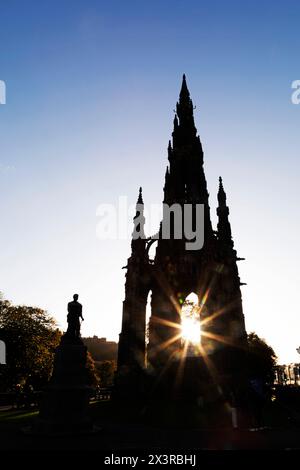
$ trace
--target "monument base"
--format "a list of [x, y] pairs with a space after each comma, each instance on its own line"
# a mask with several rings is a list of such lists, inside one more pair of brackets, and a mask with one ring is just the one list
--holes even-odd
[[23, 431], [28, 433], [41, 435], [82, 434], [99, 432], [100, 428], [94, 426], [88, 412], [89, 400], [91, 395], [92, 387], [89, 386], [86, 365], [87, 349], [80, 339], [74, 340], [69, 339], [67, 336], [63, 336], [60, 344], [55, 352], [54, 364], [52, 376], [48, 385], [43, 394], [39, 415], [31, 428]]

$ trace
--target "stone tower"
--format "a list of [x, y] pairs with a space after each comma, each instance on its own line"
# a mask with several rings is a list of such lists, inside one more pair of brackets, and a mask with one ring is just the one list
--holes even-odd
[[[116, 389], [122, 393], [125, 389], [133, 396], [149, 391], [152, 385], [159, 382], [159, 389], [168, 393], [178, 369], [183, 362], [184, 347], [181, 335], [182, 308], [188, 295], [194, 292], [198, 297], [198, 309], [201, 327], [198, 350], [190, 360], [191, 374], [201, 378], [201, 370], [206, 369], [208, 363], [214, 364], [214, 380], [222, 381], [225, 376], [232, 381], [237, 373], [236, 356], [246, 349], [246, 334], [237, 264], [238, 258], [233, 243], [226, 196], [221, 176], [219, 182], [217, 215], [218, 219], [217, 231], [213, 230], [210, 216], [209, 197], [203, 166], [203, 150], [194, 122], [194, 110], [184, 74], [174, 121], [174, 129], [168, 147], [168, 164], [165, 175], [163, 219], [156, 238], [146, 238], [144, 231], [143, 201], [141, 187], [137, 203], [132, 243], [132, 250], [127, 266], [122, 327], [119, 343], [118, 366], [116, 377]], [[204, 243], [197, 249], [187, 249], [187, 237], [183, 228], [185, 211], [188, 206], [191, 216], [193, 229], [197, 225], [197, 207], [201, 207], [201, 228]], [[146, 308], [149, 291], [151, 294], [151, 314], [149, 324], [146, 326]], [[149, 259], [149, 248], [155, 241], [157, 245], [154, 261]], [[179, 223], [182, 233], [178, 235], [178, 215], [175, 223], [175, 212], [169, 208], [179, 208]], [[165, 226], [169, 226], [169, 237], [164, 230]]]

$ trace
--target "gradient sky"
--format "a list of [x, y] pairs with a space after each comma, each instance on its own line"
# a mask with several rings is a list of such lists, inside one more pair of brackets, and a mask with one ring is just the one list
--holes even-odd
[[97, 219], [96, 210], [100, 203], [117, 203], [119, 195], [127, 195], [130, 203], [135, 203], [139, 185], [143, 186], [144, 204], [161, 203], [167, 155], [166, 151], [183, 72], [186, 76], [195, 107], [195, 122], [203, 144], [212, 218], [215, 225], [216, 197], [218, 178], [222, 174], [230, 211], [230, 218], [236, 250], [246, 261], [239, 263], [241, 281], [248, 283], [242, 289], [247, 330], [256, 332], [272, 345], [281, 362], [300, 361], [296, 349], [300, 344], [299, 208], [300, 192], [299, 138], [300, 106], [291, 103], [291, 82], [300, 78], [300, 4], [296, 1], [244, 1], [154, 0], [150, 1], [34, 0], [0, 0], [0, 77], [7, 85], [7, 104], [0, 106], [0, 159], [1, 217], [0, 246], [0, 290], [14, 303], [41, 306], [56, 318], [61, 328], [66, 328], [66, 304], [77, 291], [84, 308], [83, 335], [97, 335], [117, 340], [121, 325], [122, 301], [124, 297], [124, 266], [130, 253], [130, 240], [100, 241], [96, 236]]

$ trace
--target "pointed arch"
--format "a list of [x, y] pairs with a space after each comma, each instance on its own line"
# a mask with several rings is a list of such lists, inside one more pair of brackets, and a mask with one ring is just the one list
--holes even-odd
[[149, 290], [147, 298], [146, 306], [145, 325], [145, 367], [149, 366], [148, 365], [148, 354], [149, 340], [149, 336], [150, 334], [149, 329], [151, 313], [151, 306], [152, 290]]
[[149, 258], [150, 262], [153, 262], [155, 257], [157, 245], [158, 240], [156, 239], [152, 239], [148, 241], [146, 247], [146, 251]]
[[198, 355], [201, 342], [201, 332], [200, 313], [199, 298], [197, 294], [192, 292], [188, 295], [187, 295], [182, 305], [180, 315], [181, 325], [181, 329], [182, 345], [187, 351], [187, 355], [190, 356]]

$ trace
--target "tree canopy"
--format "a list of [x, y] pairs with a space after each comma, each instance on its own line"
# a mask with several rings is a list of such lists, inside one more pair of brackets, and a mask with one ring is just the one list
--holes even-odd
[[114, 374], [116, 369], [116, 361], [114, 360], [110, 360], [112, 361], [104, 360], [106, 361], [96, 362], [96, 366], [100, 381], [100, 386], [103, 387], [109, 387], [113, 385], [114, 378]]
[[256, 333], [252, 332], [248, 334], [248, 366], [249, 374], [253, 376], [258, 377], [262, 379], [268, 383], [272, 383], [274, 379], [275, 367], [277, 361], [277, 357], [272, 347], [266, 343], [266, 341], [258, 336]]
[[45, 311], [39, 308], [24, 306], [15, 306], [6, 300], [0, 298], [0, 338], [5, 342], [7, 351], [6, 365], [1, 368], [1, 382], [0, 386], [2, 390], [12, 390], [18, 384], [25, 385], [32, 385], [36, 388], [42, 387], [48, 380], [51, 374], [54, 351], [59, 342], [61, 335], [60, 331], [56, 327], [55, 320]]

